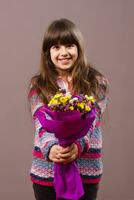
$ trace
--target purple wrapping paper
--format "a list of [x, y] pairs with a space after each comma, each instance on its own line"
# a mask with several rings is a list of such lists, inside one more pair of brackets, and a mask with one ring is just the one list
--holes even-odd
[[[68, 111], [64, 112], [60, 111], [56, 112], [57, 111], [52, 111], [46, 106], [44, 106], [42, 111], [38, 110], [37, 113], [38, 120], [39, 120], [43, 128], [45, 128], [48, 132], [53, 133], [54, 133], [56, 138], [58, 138], [59, 144], [63, 146], [67, 146], [73, 143], [78, 139], [79, 139], [87, 134], [88, 130], [90, 129], [95, 118], [95, 108], [93, 108], [90, 112], [86, 114], [84, 119], [81, 118], [81, 113], [78, 111]], [[84, 192], [80, 175], [77, 165], [75, 161], [72, 162], [68, 164], [64, 164], [54, 163], [54, 185], [56, 193], [56, 196], [57, 200], [63, 199], [70, 200], [79, 200], [81, 196], [83, 196]], [[48, 120], [45, 116], [45, 112], [46, 113], [52, 118]]]

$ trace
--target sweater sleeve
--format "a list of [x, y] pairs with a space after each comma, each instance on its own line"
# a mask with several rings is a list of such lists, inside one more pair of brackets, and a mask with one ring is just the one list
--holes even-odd
[[109, 96], [109, 82], [107, 78], [103, 76], [98, 76], [96, 77], [97, 79], [99, 84], [98, 91], [98, 95], [99, 99], [97, 103], [101, 113], [102, 115], [105, 111], [108, 103], [109, 98], [108, 94]]
[[[54, 144], [58, 144], [58, 142], [53, 133], [51, 133], [45, 130], [42, 126], [38, 119], [37, 115], [37, 111], [43, 112], [43, 108], [44, 104], [41, 99], [38, 95], [36, 90], [33, 90], [30, 92], [29, 99], [31, 110], [32, 116], [35, 127], [35, 132], [34, 147], [40, 149], [43, 155], [43, 157], [49, 161], [49, 153], [50, 149]], [[45, 118], [45, 115], [44, 116]]]
[[99, 125], [100, 123], [101, 118], [106, 109], [108, 103], [109, 97], [108, 98], [109, 88], [109, 83], [107, 78], [103, 76], [98, 76], [96, 77], [98, 81], [98, 95], [99, 99], [96, 105], [97, 106], [96, 113], [96, 117], [93, 123], [93, 125], [89, 130], [87, 134], [82, 138], [76, 141], [76, 142], [78, 149], [79, 155], [78, 153], [79, 157], [80, 157], [80, 156], [83, 152], [87, 152], [89, 150], [90, 146], [90, 136], [92, 132], [93, 132], [95, 127]]
[[90, 129], [85, 136], [77, 140], [75, 143], [77, 145], [78, 149], [78, 158], [80, 158], [82, 153], [87, 152], [89, 150], [90, 146], [90, 137], [91, 129]]

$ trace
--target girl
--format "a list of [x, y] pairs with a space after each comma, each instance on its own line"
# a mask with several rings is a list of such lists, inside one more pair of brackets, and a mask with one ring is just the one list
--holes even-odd
[[[75, 160], [79, 169], [85, 193], [81, 200], [96, 200], [100, 181], [102, 176], [102, 157], [101, 153], [102, 145], [102, 135], [101, 124], [102, 116], [106, 107], [107, 103], [108, 84], [107, 80], [103, 75], [88, 64], [85, 57], [82, 35], [74, 23], [67, 19], [60, 19], [52, 22], [49, 26], [45, 34], [42, 47], [41, 54], [40, 73], [31, 79], [29, 93], [28, 97], [30, 102], [32, 115], [35, 123], [35, 129], [36, 127], [33, 155], [33, 160], [30, 174], [33, 185], [34, 192], [36, 200], [55, 200], [56, 196], [53, 184], [54, 175], [53, 170], [54, 162], [66, 164]], [[80, 139], [75, 143], [65, 148], [61, 147], [53, 134], [45, 131], [39, 122], [36, 115], [36, 111], [43, 108], [43, 105], [47, 104], [51, 96], [55, 94], [60, 89], [64, 89], [74, 94], [84, 94], [93, 95], [97, 102], [96, 108], [97, 112], [95, 120], [93, 124], [93, 128], [88, 132], [86, 136]]]

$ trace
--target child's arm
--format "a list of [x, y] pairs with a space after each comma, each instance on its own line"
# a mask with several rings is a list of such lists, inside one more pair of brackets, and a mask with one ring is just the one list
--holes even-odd
[[42, 126], [38, 119], [37, 114], [37, 110], [38, 110], [42, 111], [44, 104], [41, 99], [38, 95], [36, 90], [32, 90], [30, 93], [29, 98], [33, 120], [35, 124], [35, 135], [34, 146], [40, 149], [42, 153], [44, 158], [48, 160], [49, 160], [49, 152], [52, 146], [56, 144], [58, 144], [58, 140], [56, 139], [54, 134], [52, 133], [47, 132]]
[[87, 152], [89, 150], [90, 146], [90, 136], [91, 130], [89, 130], [87, 134], [83, 137], [77, 140], [75, 143], [77, 145], [78, 151], [78, 159], [80, 157], [83, 152]]
[[98, 103], [97, 103], [100, 109], [102, 115], [104, 113], [107, 106], [108, 101], [109, 97], [108, 98], [109, 90], [109, 83], [107, 78], [103, 76], [98, 76], [96, 77], [97, 79], [99, 84], [98, 93], [99, 98]]
[[98, 91], [99, 101], [97, 103], [97, 108], [98, 106], [96, 118], [93, 124], [93, 129], [92, 128], [88, 131], [87, 135], [82, 138], [78, 140], [77, 140], [76, 144], [77, 144], [79, 155], [78, 153], [79, 157], [83, 152], [87, 152], [89, 150], [90, 146], [90, 135], [91, 133], [94, 129], [94, 127], [98, 125], [98, 123], [101, 123], [97, 120], [99, 120], [98, 116], [102, 117], [103, 113], [104, 113], [107, 106], [108, 100], [109, 84], [108, 80], [103, 76], [99, 76], [95, 77], [97, 78], [99, 85]]

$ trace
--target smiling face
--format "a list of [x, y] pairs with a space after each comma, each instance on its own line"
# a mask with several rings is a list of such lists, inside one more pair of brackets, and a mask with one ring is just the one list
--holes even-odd
[[50, 56], [53, 63], [57, 69], [58, 70], [66, 70], [73, 66], [78, 57], [78, 49], [76, 45], [74, 44], [65, 44], [67, 45], [55, 44], [57, 45], [53, 45], [50, 49]]

